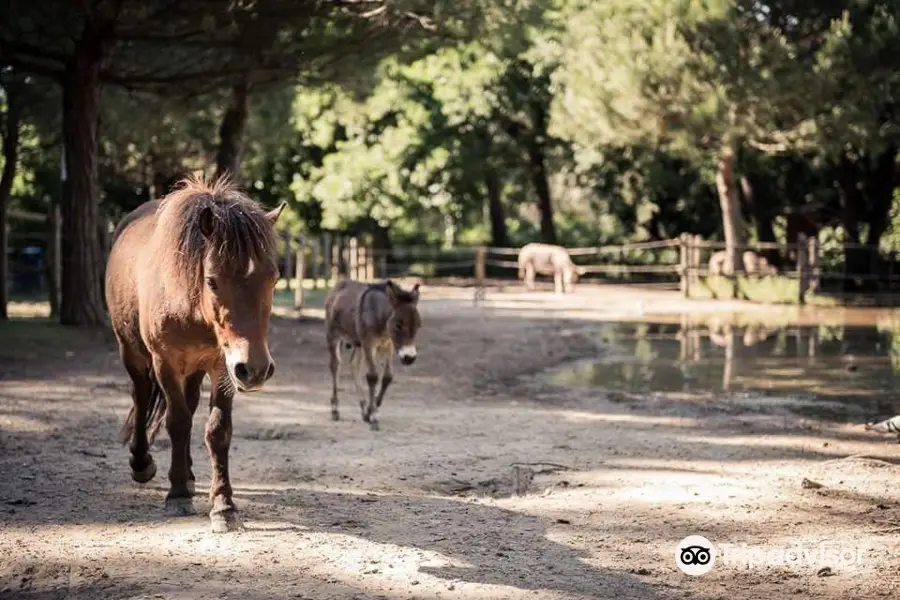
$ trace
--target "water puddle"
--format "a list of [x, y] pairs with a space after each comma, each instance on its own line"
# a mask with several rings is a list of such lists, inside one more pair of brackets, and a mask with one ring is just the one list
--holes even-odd
[[627, 402], [639, 402], [635, 395], [712, 395], [727, 401], [742, 401], [761, 408], [770, 403], [809, 417], [858, 422], [875, 415], [900, 413], [894, 391], [900, 380], [900, 311], [835, 310], [801, 314], [795, 313], [732, 313], [703, 316], [680, 315], [654, 320], [652, 315], [640, 322], [605, 323], [593, 330], [606, 349], [601, 357], [550, 373], [551, 383], [568, 386], [591, 386], [614, 392], [609, 398]]

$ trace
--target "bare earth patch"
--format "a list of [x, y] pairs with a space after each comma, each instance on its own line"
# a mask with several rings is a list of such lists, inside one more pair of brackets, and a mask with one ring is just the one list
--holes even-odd
[[[316, 320], [273, 319], [270, 345], [278, 370], [266, 392], [238, 397], [231, 460], [232, 480], [247, 532], [223, 535], [209, 534], [205, 493], [209, 477], [201, 414], [196, 419], [191, 447], [198, 481], [197, 516], [178, 519], [163, 516], [169, 442], [163, 434], [153, 450], [160, 472], [143, 487], [130, 481], [126, 449], [117, 443], [118, 430], [130, 404], [128, 382], [108, 333], [68, 334], [53, 344], [0, 343], [0, 598], [305, 598], [309, 599], [730, 598], [894, 598], [900, 582], [900, 445], [851, 425], [799, 419], [777, 411], [711, 411], [692, 402], [662, 411], [654, 401], [622, 403], [599, 391], [557, 388], [536, 376], [536, 371], [604, 352], [590, 329], [595, 321], [685, 308], [674, 295], [582, 286], [574, 297], [560, 299], [546, 293], [493, 292], [483, 308], [472, 309], [471, 291], [423, 290], [419, 360], [410, 368], [399, 367], [380, 414], [382, 430], [374, 433], [360, 420], [356, 390], [348, 375], [344, 379], [340, 422], [331, 422], [323, 326]], [[866, 548], [861, 566], [842, 563], [832, 554], [816, 564], [766, 567], [722, 562], [701, 578], [684, 575], [675, 565], [675, 545], [693, 533], [715, 542], [774, 548]]]

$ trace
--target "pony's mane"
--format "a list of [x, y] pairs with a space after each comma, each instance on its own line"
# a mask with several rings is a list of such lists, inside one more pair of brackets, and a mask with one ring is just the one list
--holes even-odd
[[[276, 264], [276, 239], [272, 225], [262, 208], [239, 189], [225, 176], [209, 182], [200, 177], [190, 177], [180, 181], [174, 190], [162, 199], [158, 208], [155, 238], [158, 258], [164, 270], [190, 287], [184, 291], [196, 294], [201, 290], [204, 259], [208, 250], [212, 249], [219, 263], [245, 265], [251, 259], [256, 262], [265, 261]], [[212, 212], [212, 232], [208, 241], [201, 232], [201, 219], [207, 207]]]

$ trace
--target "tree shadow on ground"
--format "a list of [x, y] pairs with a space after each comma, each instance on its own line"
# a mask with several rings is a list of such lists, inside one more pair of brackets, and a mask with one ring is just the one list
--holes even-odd
[[[495, 506], [442, 497], [428, 497], [390, 494], [364, 495], [350, 493], [256, 488], [251, 491], [237, 491], [238, 496], [253, 502], [248, 514], [258, 511], [307, 529], [331, 534], [352, 534], [373, 543], [415, 548], [440, 554], [455, 562], [465, 564], [420, 567], [420, 571], [451, 582], [455, 580], [537, 591], [553, 591], [604, 598], [613, 589], [617, 597], [656, 598], [655, 587], [630, 574], [602, 569], [589, 565], [587, 552], [552, 540], [548, 535], [552, 521]], [[369, 517], [367, 508], [378, 506], [378, 514]]]

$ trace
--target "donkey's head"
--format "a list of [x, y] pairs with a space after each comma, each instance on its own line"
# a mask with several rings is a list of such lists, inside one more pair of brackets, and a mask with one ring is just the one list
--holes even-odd
[[387, 325], [394, 347], [403, 365], [410, 365], [416, 360], [417, 354], [415, 339], [417, 333], [421, 325], [421, 319], [417, 307], [419, 296], [419, 284], [415, 284], [410, 291], [404, 290], [389, 279], [386, 289], [386, 295], [393, 309]]

